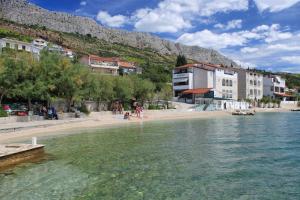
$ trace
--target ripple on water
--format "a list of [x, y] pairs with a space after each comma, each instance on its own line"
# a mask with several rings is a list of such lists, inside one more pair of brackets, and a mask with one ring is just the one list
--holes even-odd
[[300, 199], [300, 133], [299, 114], [291, 113], [268, 113], [266, 114], [258, 114], [254, 117], [239, 117], [199, 120], [191, 120], [168, 122], [156, 122], [118, 128], [103, 130], [64, 137], [48, 139], [43, 141], [47, 146], [46, 151], [52, 155], [51, 159], [38, 163], [26, 164], [0, 175], [0, 199], [145, 199], [273, 199]]

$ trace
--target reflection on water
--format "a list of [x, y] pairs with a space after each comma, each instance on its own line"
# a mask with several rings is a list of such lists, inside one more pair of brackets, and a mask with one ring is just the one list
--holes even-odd
[[144, 199], [286, 199], [300, 199], [300, 115], [295, 113], [273, 113], [269, 114], [258, 114], [254, 117], [234, 117], [213, 119], [147, 123], [134, 126], [130, 125], [119, 128], [98, 131], [45, 140], [47, 154], [51, 154], [51, 159], [39, 163], [25, 164], [8, 172], [0, 174], [0, 199]]

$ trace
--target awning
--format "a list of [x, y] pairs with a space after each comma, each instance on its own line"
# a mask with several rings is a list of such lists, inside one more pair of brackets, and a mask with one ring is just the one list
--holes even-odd
[[175, 83], [182, 82], [187, 82], [188, 80], [188, 78], [175, 78], [177, 79], [173, 79], [174, 84]]
[[206, 94], [210, 92], [211, 90], [211, 88], [199, 88], [197, 89], [192, 89], [186, 90], [182, 93], [185, 94]]
[[275, 95], [283, 97], [296, 97], [294, 95], [283, 93], [274, 93]]

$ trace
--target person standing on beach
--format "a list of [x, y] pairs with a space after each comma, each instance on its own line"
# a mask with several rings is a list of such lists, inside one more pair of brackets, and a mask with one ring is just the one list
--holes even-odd
[[136, 107], [136, 114], [139, 119], [140, 117], [140, 106], [138, 104]]

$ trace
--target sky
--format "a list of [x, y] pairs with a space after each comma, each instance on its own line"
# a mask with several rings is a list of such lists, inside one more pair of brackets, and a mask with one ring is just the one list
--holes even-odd
[[300, 73], [300, 0], [29, 0], [30, 2], [52, 11], [61, 11], [70, 13], [75, 15], [86, 16], [94, 19], [103, 26], [131, 31], [147, 32], [165, 39], [192, 46], [197, 46], [215, 49], [244, 67], [253, 67], [267, 70]]

